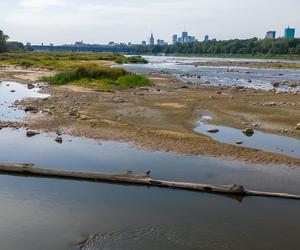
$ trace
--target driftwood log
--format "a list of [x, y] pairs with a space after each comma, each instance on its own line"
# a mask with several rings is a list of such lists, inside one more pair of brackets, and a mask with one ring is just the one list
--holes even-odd
[[44, 178], [52, 178], [69, 179], [86, 181], [107, 182], [125, 184], [152, 186], [167, 188], [179, 189], [212, 193], [228, 195], [245, 196], [254, 196], [273, 197], [289, 199], [295, 199], [300, 200], [300, 195], [295, 195], [284, 193], [279, 193], [255, 191], [245, 189], [242, 185], [225, 185], [205, 184], [201, 184], [182, 182], [178, 182], [159, 180], [150, 178], [150, 174], [134, 174], [131, 172], [120, 174], [83, 172], [60, 170], [47, 169], [35, 167], [33, 164], [0, 164], [0, 173], [11, 175], [39, 177]]

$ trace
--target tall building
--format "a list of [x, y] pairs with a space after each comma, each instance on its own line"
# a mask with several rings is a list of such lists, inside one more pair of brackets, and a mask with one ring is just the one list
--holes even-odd
[[182, 41], [183, 43], [187, 43], [189, 38], [188, 37], [188, 32], [184, 32], [186, 31], [182, 32]]
[[178, 35], [174, 34], [176, 35], [173, 35], [172, 40], [174, 45], [175, 44], [178, 42]]
[[295, 30], [296, 29], [292, 28], [289, 27], [285, 29], [285, 33], [284, 38], [287, 39], [291, 39], [295, 38]]
[[208, 42], [209, 40], [209, 36], [207, 35], [205, 35], [204, 42]]
[[164, 46], [162, 45], [166, 45], [165, 41], [160, 39], [157, 40], [157, 45]]
[[268, 31], [266, 34], [265, 39], [275, 39], [276, 37], [276, 31]]
[[155, 45], [155, 40], [152, 32], [151, 34], [150, 41], [150, 45]]
[[144, 46], [147, 45], [146, 41], [142, 41], [142, 43], [140, 43]]

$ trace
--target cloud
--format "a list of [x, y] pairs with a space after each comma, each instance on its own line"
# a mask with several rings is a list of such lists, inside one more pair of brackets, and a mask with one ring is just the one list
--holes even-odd
[[57, 6], [61, 6], [65, 4], [65, 0], [43, 0], [45, 1], [37, 0], [23, 0], [20, 2], [20, 6], [26, 9], [35, 10], [42, 10], [48, 8], [46, 7]]

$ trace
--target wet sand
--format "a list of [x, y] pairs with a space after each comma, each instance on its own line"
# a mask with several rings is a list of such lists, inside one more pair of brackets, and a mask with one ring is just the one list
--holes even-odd
[[[300, 131], [295, 128], [300, 121], [300, 94], [282, 93], [278, 95], [274, 92], [256, 91], [245, 89], [214, 87], [185, 84], [169, 77], [152, 74], [151, 78], [154, 85], [149, 88], [133, 89], [111, 93], [101, 92], [71, 85], [58, 87], [50, 86], [44, 88], [43, 92], [51, 94], [50, 98], [42, 99], [28, 99], [19, 103], [20, 108], [31, 104], [35, 106], [43, 113], [31, 116], [24, 121], [27, 127], [33, 130], [50, 131], [62, 131], [71, 135], [80, 136], [102, 140], [112, 140], [130, 143], [137, 147], [153, 151], [160, 151], [188, 155], [200, 155], [232, 160], [240, 160], [253, 163], [272, 165], [300, 166], [300, 159], [273, 153], [269, 153], [254, 149], [249, 149], [214, 141], [207, 136], [198, 134], [193, 131], [201, 115], [208, 114], [213, 115], [214, 119], [211, 123], [243, 129], [249, 127], [254, 127], [258, 130], [280, 134], [283, 128], [286, 136], [300, 139]], [[26, 73], [22, 70], [22, 78], [26, 81], [26, 75], [30, 77], [30, 81], [37, 79], [37, 75]], [[19, 73], [14, 73], [13, 78], [20, 79]], [[49, 72], [38, 70], [38, 75]]]

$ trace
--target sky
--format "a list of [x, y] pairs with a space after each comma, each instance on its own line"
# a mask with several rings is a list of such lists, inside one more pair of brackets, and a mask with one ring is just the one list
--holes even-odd
[[14, 40], [36, 44], [44, 43], [67, 44], [82, 40], [87, 43], [106, 43], [110, 41], [139, 43], [143, 40], [148, 40], [152, 31], [156, 39], [160, 38], [170, 42], [173, 34], [178, 34], [185, 30], [202, 40], [207, 33], [211, 38], [222, 39], [264, 37], [266, 31], [275, 30], [279, 36], [283, 35], [284, 27], [290, 26], [296, 28], [297, 36], [300, 36], [300, 0], [177, 0], [0, 0], [0, 29], [10, 36], [10, 40]]

